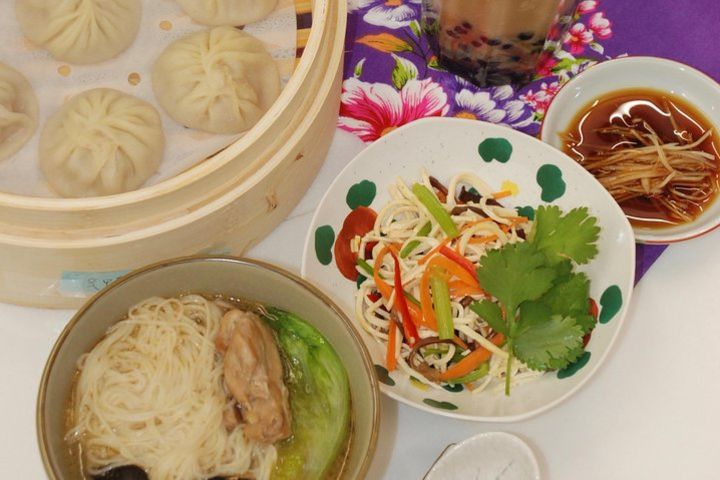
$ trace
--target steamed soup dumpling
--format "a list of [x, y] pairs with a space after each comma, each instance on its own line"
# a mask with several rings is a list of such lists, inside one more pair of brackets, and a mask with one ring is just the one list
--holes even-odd
[[38, 103], [32, 88], [24, 76], [14, 69], [0, 62], [0, 160], [6, 159], [21, 149], [34, 133], [37, 127], [38, 109]]
[[41, 168], [48, 182], [55, 191], [65, 197], [83, 197], [115, 194], [137, 189], [155, 172], [163, 154], [165, 140], [159, 114], [152, 105], [135, 97], [115, 90], [99, 88], [87, 91], [70, 99], [48, 120], [41, 134], [39, 151]]
[[219, 26], [220, 25], [236, 26], [251, 23], [262, 19], [269, 15], [275, 8], [277, 4], [277, 0], [177, 0], [183, 10], [193, 19], [202, 24]]
[[217, 27], [210, 30], [192, 34], [169, 45], [155, 63], [152, 73], [153, 90], [159, 103], [172, 118], [184, 126], [213, 133], [224, 134], [239, 133], [252, 127], [270, 107], [280, 93], [280, 81], [277, 66], [260, 41], [241, 31], [230, 27]]
[[16, 15], [23, 32], [29, 40], [49, 51], [56, 59], [78, 64], [88, 64], [100, 62], [112, 58], [125, 50], [132, 44], [139, 30], [142, 9], [140, 0], [16, 0]]

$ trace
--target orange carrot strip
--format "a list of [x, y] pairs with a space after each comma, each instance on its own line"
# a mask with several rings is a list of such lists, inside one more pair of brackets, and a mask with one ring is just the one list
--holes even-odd
[[467, 296], [484, 295], [485, 291], [478, 286], [477, 285], [473, 286], [469, 285], [464, 282], [457, 280], [452, 280], [449, 285], [451, 298], [457, 299], [459, 298], [463, 298]]
[[512, 192], [508, 190], [504, 190], [492, 194], [494, 200], [495, 199], [496, 200], [504, 198], [512, 195]]
[[507, 218], [511, 223], [515, 224], [519, 224], [524, 223], [528, 221], [528, 218], [523, 216], [520, 216], [516, 217]]
[[453, 339], [453, 343], [465, 350], [469, 349], [468, 345], [459, 337], [456, 335]]
[[[479, 367], [483, 363], [489, 360], [492, 354], [490, 351], [482, 347], [477, 347], [477, 348], [449, 368], [444, 372], [439, 375], [439, 381], [446, 381], [462, 377], [471, 373]], [[504, 342], [504, 336], [498, 332], [491, 340], [492, 344], [499, 345]]]
[[379, 274], [383, 259], [390, 251], [390, 249], [388, 246], [384, 246], [380, 251], [378, 255], [375, 260], [373, 270], [373, 277], [378, 290], [379, 290], [384, 299], [389, 302], [393, 289], [390, 285], [381, 278]]
[[388, 341], [386, 355], [386, 363], [387, 369], [390, 373], [396, 369], [395, 346], [397, 339], [397, 327], [392, 319], [390, 321], [390, 326], [388, 334]]
[[409, 302], [408, 306], [410, 313], [410, 317], [413, 323], [418, 327], [423, 326], [427, 328], [434, 329], [429, 325], [425, 323], [423, 316], [422, 309], [413, 303]]
[[470, 261], [462, 255], [446, 246], [444, 246], [438, 251], [443, 255], [457, 264], [464, 269], [469, 273], [471, 277], [475, 277], [476, 273], [476, 266]]
[[431, 290], [429, 278], [430, 268], [426, 268], [421, 277], [420, 284], [420, 299], [422, 312], [423, 322], [427, 327], [437, 332], [437, 320], [435, 316], [431, 294]]
[[418, 264], [422, 265], [426, 263], [429, 259], [443, 247], [450, 243], [451, 239], [447, 238], [441, 242], [421, 258], [418, 262]]
[[[383, 258], [393, 250], [393, 248], [397, 245], [391, 244], [382, 248], [374, 262], [373, 277], [378, 290], [386, 302], [389, 302], [393, 292], [393, 287], [382, 279], [379, 274], [380, 268]], [[409, 301], [408, 306], [411, 319], [416, 326], [424, 325], [428, 328], [435, 329], [434, 324], [427, 324], [427, 322], [423, 321], [423, 314], [422, 310]]]
[[510, 229], [510, 228], [508, 225], [502, 224], [500, 226], [501, 231], [506, 234], [509, 233]]
[[433, 266], [438, 266], [448, 271], [452, 275], [456, 277], [463, 282], [472, 286], [480, 286], [476, 276], [473, 275], [460, 265], [454, 261], [443, 255], [435, 255], [426, 268], [429, 269]]
[[480, 237], [475, 237], [471, 238], [468, 240], [468, 244], [483, 244], [492, 242], [497, 240], [499, 235], [495, 234], [491, 234], [493, 235], [489, 235]]

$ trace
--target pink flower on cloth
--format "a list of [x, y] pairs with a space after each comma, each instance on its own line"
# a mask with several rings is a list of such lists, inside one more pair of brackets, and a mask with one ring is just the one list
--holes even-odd
[[520, 96], [520, 99], [524, 102], [534, 110], [542, 113], [545, 111], [549, 102], [547, 98], [547, 94], [541, 90], [536, 92], [529, 90], [528, 92]]
[[531, 90], [525, 94], [520, 96], [520, 99], [532, 108], [536, 113], [541, 115], [545, 113], [549, 105], [551, 100], [546, 93], [542, 91], [534, 92]]
[[385, 0], [378, 5], [373, 7], [364, 15], [363, 19], [366, 23], [377, 26], [381, 26], [393, 29], [399, 29], [407, 26], [416, 18], [416, 13], [411, 4], [421, 4], [421, 0]]
[[374, 141], [398, 127], [420, 118], [446, 115], [449, 109], [447, 96], [441, 86], [430, 79], [418, 80], [409, 80], [400, 91], [387, 84], [363, 82], [355, 77], [344, 80], [340, 112], [339, 127], [355, 134], [367, 142]]
[[542, 91], [552, 99], [558, 93], [561, 88], [560, 82], [556, 81], [549, 84], [545, 82], [541, 83], [540, 90]]
[[572, 55], [577, 55], [581, 53], [585, 50], [585, 46], [593, 42], [594, 38], [592, 30], [588, 30], [586, 26], [582, 23], [575, 23], [570, 29], [566, 35], [563, 42], [564, 44], [569, 45], [569, 50]]
[[542, 82], [540, 88], [537, 92], [530, 90], [525, 94], [520, 96], [520, 99], [533, 109], [538, 114], [543, 115], [547, 110], [554, 97], [561, 88], [560, 82], [555, 81], [550, 83]]
[[611, 22], [605, 17], [603, 12], [598, 12], [593, 15], [590, 19], [589, 23], [589, 27], [596, 37], [600, 39], [606, 39], [612, 36]]
[[548, 51], [544, 51], [541, 56], [536, 69], [536, 77], [544, 77], [552, 75], [554, 67], [559, 63], [558, 59], [554, 57], [552, 53]]
[[594, 0], [586, 0], [579, 3], [577, 9], [577, 13], [581, 15], [587, 14], [592, 12], [596, 10], [600, 1]]

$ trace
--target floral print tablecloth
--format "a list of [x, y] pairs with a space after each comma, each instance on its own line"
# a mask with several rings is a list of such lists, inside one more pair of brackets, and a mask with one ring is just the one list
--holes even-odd
[[[519, 89], [509, 86], [479, 88], [441, 68], [420, 28], [421, 0], [348, 0], [349, 18], [343, 88], [339, 127], [353, 133], [366, 142], [372, 142], [395, 128], [420, 118], [432, 116], [454, 116], [504, 124], [530, 135], [536, 135], [548, 105], [561, 86], [575, 75], [597, 62], [629, 54], [662, 56], [687, 63], [708, 73], [716, 79], [720, 79], [720, 56], [715, 33], [720, 27], [720, 4], [715, 0], [695, 0], [688, 2], [665, 0], [647, 0], [643, 2], [629, 2], [625, 0], [587, 0], [580, 2], [569, 29], [559, 48], [549, 49], [543, 54], [534, 82]], [[640, 278], [666, 247], [637, 245], [636, 279]]]

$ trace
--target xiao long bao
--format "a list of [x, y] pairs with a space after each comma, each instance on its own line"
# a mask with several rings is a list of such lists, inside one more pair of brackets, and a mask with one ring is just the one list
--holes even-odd
[[217, 27], [210, 30], [192, 34], [173, 43], [161, 54], [152, 71], [153, 90], [158, 101], [169, 116], [186, 127], [218, 134], [236, 134], [249, 129], [256, 124], [280, 94], [280, 79], [276, 64], [259, 40], [239, 30], [229, 27]]
[[38, 109], [38, 103], [32, 88], [24, 76], [14, 69], [0, 62], [0, 161], [9, 157], [21, 149], [37, 129]]
[[18, 21], [24, 34], [29, 40], [50, 52], [56, 59], [77, 64], [93, 64], [112, 58], [124, 51], [131, 45], [137, 35], [140, 25], [142, 9], [140, 0], [16, 0], [15, 8]]
[[165, 139], [159, 114], [153, 106], [135, 97], [116, 90], [99, 88], [87, 91], [70, 99], [48, 120], [41, 134], [39, 152], [41, 169], [53, 190], [65, 197], [84, 197], [116, 194], [137, 189], [155, 172], [163, 155]]

